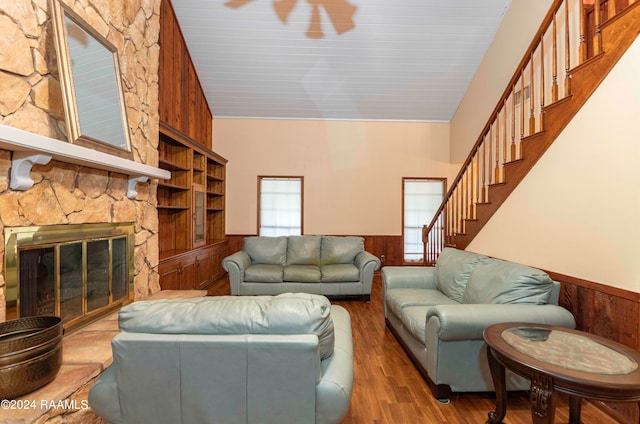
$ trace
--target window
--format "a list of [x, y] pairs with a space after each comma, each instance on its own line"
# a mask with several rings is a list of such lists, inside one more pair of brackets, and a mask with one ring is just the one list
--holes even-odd
[[268, 236], [297, 235], [302, 235], [302, 209], [303, 177], [269, 177], [259, 176], [259, 181], [258, 218], [259, 236]]
[[440, 205], [443, 199], [445, 189], [446, 179], [424, 178], [403, 178], [403, 226], [404, 262], [422, 262], [424, 259], [423, 254], [424, 248], [422, 241], [422, 227], [429, 224]]

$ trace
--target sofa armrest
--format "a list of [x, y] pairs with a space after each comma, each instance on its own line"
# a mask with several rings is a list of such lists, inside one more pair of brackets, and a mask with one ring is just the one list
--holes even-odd
[[120, 404], [117, 383], [115, 377], [115, 366], [111, 365], [105, 369], [95, 382], [89, 391], [88, 400], [90, 407], [97, 413], [107, 422], [116, 424], [123, 422]]
[[362, 293], [369, 295], [372, 289], [373, 275], [376, 270], [380, 269], [381, 265], [379, 258], [368, 252], [364, 251], [361, 252], [355, 257], [354, 264], [359, 270], [360, 281], [363, 285]]
[[361, 270], [368, 266], [373, 267], [373, 271], [380, 269], [381, 265], [379, 258], [369, 252], [363, 251], [358, 254], [355, 258], [354, 263], [357, 268]]
[[[571, 328], [575, 328], [575, 321], [573, 316], [568, 310], [556, 305], [503, 304], [463, 304], [459, 305], [442, 305], [431, 307], [426, 311], [426, 330], [428, 340], [430, 330], [438, 329], [437, 337], [444, 341], [467, 340], [482, 340], [484, 330], [489, 326], [494, 324], [514, 321], [553, 325]], [[439, 325], [430, 325], [430, 320], [437, 320]]]
[[232, 295], [236, 295], [240, 293], [240, 285], [244, 278], [244, 272], [251, 264], [251, 259], [248, 254], [242, 251], [239, 251], [223, 259], [222, 264], [223, 269], [229, 273], [229, 277], [231, 293]]
[[386, 266], [382, 268], [382, 275], [383, 289], [385, 292], [390, 289], [397, 288], [407, 288], [430, 289], [437, 290], [436, 281], [436, 276], [435, 267], [413, 266]]

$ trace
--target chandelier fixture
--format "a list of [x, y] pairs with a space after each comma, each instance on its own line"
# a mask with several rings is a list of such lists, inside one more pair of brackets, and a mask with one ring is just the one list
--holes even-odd
[[[312, 7], [312, 11], [309, 28], [306, 34], [309, 38], [317, 39], [325, 37], [322, 27], [320, 8], [324, 8], [337, 34], [340, 35], [354, 28], [353, 16], [358, 8], [351, 4], [346, 0], [305, 0]], [[273, 0], [273, 7], [278, 17], [282, 23], [286, 24], [291, 13], [297, 4], [299, 0]], [[234, 9], [244, 6], [254, 0], [228, 0], [224, 5]]]

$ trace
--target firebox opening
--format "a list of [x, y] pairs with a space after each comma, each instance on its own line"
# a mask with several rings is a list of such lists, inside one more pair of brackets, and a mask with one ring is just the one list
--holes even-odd
[[5, 272], [7, 292], [7, 319], [30, 316], [54, 315], [62, 318], [66, 330], [72, 330], [82, 326], [130, 301], [133, 293], [133, 248], [134, 240], [133, 223], [119, 224], [85, 224], [30, 227], [13, 227], [5, 229]]

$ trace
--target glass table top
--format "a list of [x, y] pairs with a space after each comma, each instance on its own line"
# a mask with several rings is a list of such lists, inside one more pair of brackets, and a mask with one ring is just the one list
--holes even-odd
[[504, 330], [501, 335], [504, 341], [519, 352], [537, 360], [550, 364], [577, 371], [598, 374], [628, 374], [638, 369], [638, 363], [626, 355], [601, 344], [586, 336], [572, 333], [532, 326], [530, 327], [515, 327]]

